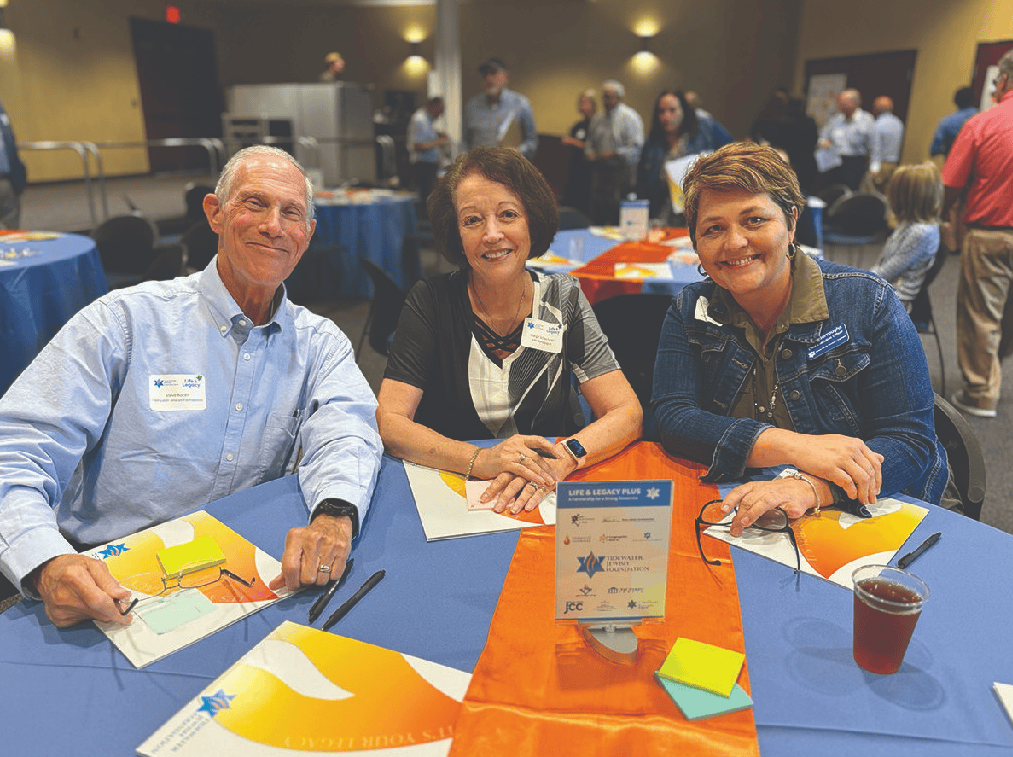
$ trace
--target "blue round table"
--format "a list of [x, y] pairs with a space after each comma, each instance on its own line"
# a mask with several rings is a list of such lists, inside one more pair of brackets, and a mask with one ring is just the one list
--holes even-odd
[[51, 239], [33, 239], [33, 232], [16, 232], [0, 237], [0, 394], [6, 391], [20, 373], [73, 314], [95, 299], [108, 291], [106, 279], [94, 241], [87, 237], [71, 234], [60, 234]]

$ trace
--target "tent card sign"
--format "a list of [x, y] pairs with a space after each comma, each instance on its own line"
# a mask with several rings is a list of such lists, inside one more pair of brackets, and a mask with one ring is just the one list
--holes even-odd
[[245, 755], [255, 757], [288, 754], [390, 754], [394, 752], [419, 757], [446, 755], [470, 675], [438, 664], [286, 621], [195, 697], [138, 748], [139, 755]]
[[85, 554], [104, 561], [114, 578], [132, 593], [131, 604], [132, 623], [122, 626], [96, 621], [97, 625], [136, 667], [142, 667], [192, 643], [250, 614], [288, 594], [287, 589], [269, 590], [266, 584], [281, 572], [280, 563], [204, 511], [198, 511], [93, 549]]
[[584, 623], [636, 622], [646, 617], [664, 617], [672, 502], [672, 482], [668, 480], [650, 481], [561, 481], [557, 485], [555, 616], [557, 621], [574, 620]]

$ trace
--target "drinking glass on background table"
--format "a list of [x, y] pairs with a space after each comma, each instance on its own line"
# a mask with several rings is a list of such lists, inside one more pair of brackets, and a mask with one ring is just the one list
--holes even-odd
[[923, 605], [930, 593], [926, 584], [915, 575], [901, 569], [880, 565], [870, 565], [856, 569], [852, 574], [854, 593], [853, 657], [862, 668], [877, 674], [895, 673], [900, 667]]
[[579, 236], [570, 237], [568, 244], [568, 259], [572, 261], [583, 262], [584, 260], [583, 255], [585, 238]]

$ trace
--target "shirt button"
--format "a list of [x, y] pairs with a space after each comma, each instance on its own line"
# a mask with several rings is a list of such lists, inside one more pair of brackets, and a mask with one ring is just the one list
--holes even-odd
[[229, 328], [225, 325], [221, 325], [223, 326], [220, 326], [220, 331], [221, 333], [225, 333], [228, 329]]
[[250, 353], [244, 353], [243, 358], [244, 360], [248, 361], [252, 358], [251, 357]]
[[226, 460], [228, 461], [232, 461], [234, 458], [233, 454], [230, 453], [226, 455]]
[[235, 410], [240, 411], [244, 408], [243, 407], [242, 403], [236, 403], [235, 408]]
[[244, 319], [240, 319], [238, 323], [239, 323], [240, 326], [246, 326], [247, 324], [246, 320]]
[[781, 354], [782, 358], [786, 359], [790, 359], [792, 356], [792, 351], [789, 349], [784, 349]]
[[790, 399], [794, 400], [798, 400], [801, 396], [799, 391], [798, 390], [794, 390], [789, 395]]

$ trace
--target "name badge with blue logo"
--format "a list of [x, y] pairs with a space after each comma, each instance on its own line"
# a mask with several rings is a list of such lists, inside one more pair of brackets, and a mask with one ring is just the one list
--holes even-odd
[[176, 374], [169, 375], [149, 375], [149, 408], [154, 411], [206, 410], [206, 377], [202, 375]]
[[556, 324], [552, 324], [532, 318], [527, 318], [524, 323], [521, 340], [521, 346], [556, 354], [562, 352], [562, 344], [563, 326]]
[[816, 345], [811, 348], [807, 354], [808, 359], [811, 360], [831, 350], [841, 344], [846, 343], [849, 339], [848, 333], [845, 325], [841, 324], [822, 335]]

